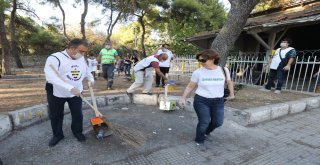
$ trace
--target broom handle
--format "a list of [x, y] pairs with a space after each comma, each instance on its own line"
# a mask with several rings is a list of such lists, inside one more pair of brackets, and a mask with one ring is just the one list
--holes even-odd
[[[91, 97], [91, 99], [93, 103], [93, 107], [97, 110], [98, 109], [97, 106], [95, 97], [93, 91], [91, 84], [88, 82], [89, 89]], [[99, 115], [97, 112], [98, 111], [95, 111], [96, 115], [97, 118]]]
[[[96, 117], [97, 115], [97, 114], [102, 117], [103, 115], [94, 107], [84, 98], [82, 94], [80, 94], [80, 96], [82, 99], [83, 100], [95, 111]], [[49, 65], [50, 67], [61, 80], [67, 83], [68, 83], [59, 73], [53, 66], [54, 65], [49, 64], [51, 65]]]

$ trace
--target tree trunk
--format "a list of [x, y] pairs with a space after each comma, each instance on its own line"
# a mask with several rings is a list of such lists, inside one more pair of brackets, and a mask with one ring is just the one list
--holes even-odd
[[143, 20], [144, 14], [142, 11], [142, 15], [138, 17], [139, 23], [140, 23], [142, 28], [141, 41], [142, 54], [142, 58], [145, 58], [146, 57], [146, 53], [144, 44], [145, 34], [145, 25]]
[[11, 44], [10, 42], [11, 48], [11, 56], [12, 54], [14, 58], [17, 66], [19, 68], [23, 68], [23, 66], [19, 55], [17, 43], [16, 39], [15, 28], [16, 11], [17, 7], [17, 0], [13, 0], [11, 16], [10, 23], [10, 30]]
[[241, 33], [251, 12], [255, 6], [259, 1], [260, 0], [228, 0], [231, 4], [231, 8], [228, 14], [227, 20], [217, 36], [214, 40], [211, 46], [211, 48], [215, 50], [221, 55], [220, 63], [223, 67], [225, 65], [227, 58], [227, 54], [232, 48], [235, 42]]
[[82, 39], [86, 39], [85, 28], [85, 18], [87, 14], [88, 8], [88, 0], [83, 0], [84, 4], [84, 11], [82, 15], [81, 16], [81, 24], [80, 22], [81, 26]]
[[5, 25], [5, 16], [4, 11], [1, 11], [0, 16], [0, 36], [2, 48], [2, 56], [1, 75], [10, 75], [11, 73], [10, 67], [11, 65], [11, 58], [9, 42], [6, 36]]
[[[110, 41], [112, 35], [113, 29], [115, 25], [119, 19], [122, 13], [123, 12], [119, 12], [114, 22], [110, 21], [107, 32], [107, 34], [108, 32], [107, 37], [105, 41]], [[113, 15], [112, 13], [111, 15]], [[111, 18], [110, 20], [112, 20]]]
[[69, 37], [68, 37], [66, 32], [65, 17], [65, 12], [61, 5], [60, 0], [57, 0], [57, 4], [58, 6], [61, 11], [63, 19], [62, 23], [63, 25], [63, 33], [65, 37], [66, 37], [68, 41], [70, 41]]

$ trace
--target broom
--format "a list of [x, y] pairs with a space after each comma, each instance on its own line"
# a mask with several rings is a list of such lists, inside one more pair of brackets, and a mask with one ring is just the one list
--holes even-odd
[[[80, 94], [80, 97], [93, 109], [96, 114], [96, 116], [99, 116], [103, 121], [113, 132], [117, 137], [126, 143], [134, 147], [138, 147], [143, 145], [147, 140], [148, 136], [144, 135], [146, 134], [142, 132], [134, 129], [125, 127], [117, 124], [111, 124], [110, 122], [106, 122], [102, 119], [104, 118], [100, 111], [95, 107], [93, 106]], [[67, 82], [59, 73], [54, 67], [53, 65], [49, 65], [51, 68], [55, 73], [62, 81]]]

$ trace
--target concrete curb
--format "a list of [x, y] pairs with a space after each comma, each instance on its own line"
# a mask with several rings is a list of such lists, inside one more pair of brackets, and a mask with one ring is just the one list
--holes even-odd
[[159, 98], [158, 94], [146, 95], [148, 94], [134, 94], [133, 97], [133, 103], [136, 104], [151, 105], [158, 105], [158, 96]]
[[8, 135], [9, 135], [12, 130], [12, 124], [9, 116], [5, 114], [0, 114], [0, 141], [3, 137], [4, 138]]
[[320, 97], [309, 97], [311, 98], [300, 99], [302, 100], [293, 101], [271, 105], [263, 106], [241, 110], [233, 108], [227, 107], [225, 109], [225, 116], [241, 125], [246, 126], [248, 126], [275, 119], [288, 115], [289, 115], [302, 112], [307, 110], [311, 110], [320, 107]]

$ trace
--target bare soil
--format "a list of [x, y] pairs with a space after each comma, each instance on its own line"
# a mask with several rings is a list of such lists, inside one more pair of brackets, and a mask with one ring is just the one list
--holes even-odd
[[[4, 80], [0, 79], [0, 112], [4, 112], [11, 111], [39, 104], [47, 103], [46, 95], [44, 87], [45, 85], [45, 80]], [[275, 94], [271, 92], [263, 92], [254, 87], [240, 86], [236, 86], [236, 99], [231, 101], [226, 102], [226, 106], [227, 106], [239, 109], [244, 109], [252, 107], [278, 103], [290, 101], [297, 100], [302, 98], [311, 97], [311, 95], [300, 93], [287, 92], [285, 91], [280, 94]], [[126, 89], [133, 83], [130, 80], [126, 79], [121, 76], [116, 76], [114, 81], [114, 85], [112, 90], [106, 90], [106, 82], [103, 78], [99, 77], [95, 84], [94, 90], [96, 96], [100, 96], [104, 95], [125, 93]], [[177, 85], [177, 89], [169, 94], [171, 95], [181, 95], [189, 81], [189, 78], [183, 77], [175, 80]], [[153, 88], [152, 93], [164, 93], [164, 88]], [[89, 97], [89, 94], [86, 81], [84, 82], [85, 86], [84, 95]], [[137, 93], [141, 93], [141, 89], [135, 92]]]

